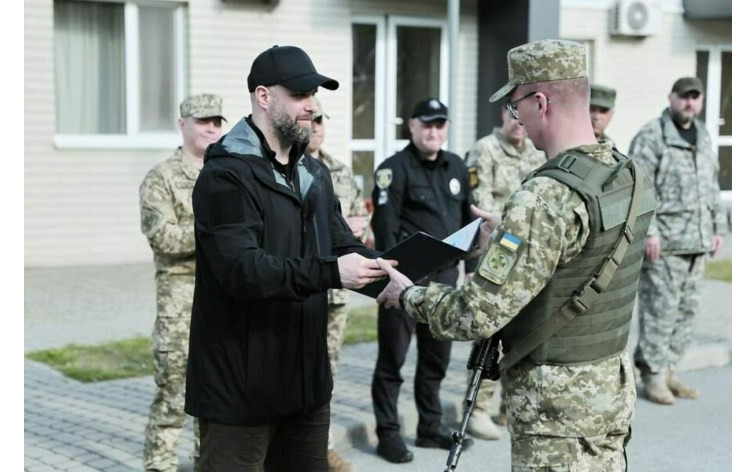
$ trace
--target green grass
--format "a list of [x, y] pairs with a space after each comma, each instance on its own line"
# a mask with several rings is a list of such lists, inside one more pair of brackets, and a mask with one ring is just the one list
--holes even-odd
[[138, 376], [151, 375], [153, 371], [150, 339], [146, 337], [138, 337], [125, 340], [90, 346], [86, 346], [74, 344], [61, 348], [37, 351], [27, 354], [27, 358], [48, 364], [68, 377], [84, 382], [89, 382], [118, 379]]
[[[90, 382], [153, 375], [151, 343], [149, 337], [137, 337], [131, 339], [88, 346], [73, 344], [60, 348], [36, 351], [26, 354], [29, 359], [45, 363], [69, 377], [82, 382]], [[377, 305], [356, 307], [350, 310], [345, 336], [344, 344], [347, 345], [377, 340]]]
[[732, 261], [728, 259], [726, 260], [719, 260], [706, 263], [705, 273], [705, 277], [709, 279], [723, 280], [724, 281], [732, 282]]
[[349, 310], [347, 325], [344, 342], [345, 345], [349, 345], [364, 342], [377, 341], [377, 304], [357, 307]]

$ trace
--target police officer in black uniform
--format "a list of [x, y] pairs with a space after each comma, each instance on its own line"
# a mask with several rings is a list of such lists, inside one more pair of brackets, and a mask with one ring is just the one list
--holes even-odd
[[[374, 208], [371, 225], [374, 232], [376, 249], [384, 251], [418, 231], [423, 231], [441, 240], [474, 219], [470, 209], [472, 200], [467, 169], [459, 155], [440, 149], [447, 138], [449, 128], [448, 109], [438, 99], [430, 98], [417, 103], [409, 123], [411, 141], [404, 149], [384, 161], [376, 171], [372, 197]], [[452, 445], [449, 427], [441, 423], [442, 412], [439, 391], [450, 359], [451, 341], [433, 340], [427, 324], [418, 324], [399, 309], [387, 309], [380, 306], [378, 318], [378, 340], [379, 350], [371, 390], [379, 440], [377, 452], [388, 461], [396, 463], [412, 461], [413, 456], [400, 437], [397, 404], [399, 392], [403, 381], [400, 371], [405, 361], [413, 329], [417, 335], [418, 357], [414, 383], [415, 401], [419, 416], [416, 445], [420, 447], [436, 447], [447, 449]], [[432, 281], [454, 285], [460, 276], [457, 264], [452, 264], [427, 277], [420, 285], [426, 285]], [[466, 273], [474, 272], [473, 261], [466, 261]]]

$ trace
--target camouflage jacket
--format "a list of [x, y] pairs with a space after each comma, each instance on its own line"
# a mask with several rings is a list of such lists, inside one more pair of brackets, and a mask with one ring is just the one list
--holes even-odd
[[520, 152], [505, 139], [501, 132], [500, 128], [494, 128], [491, 134], [478, 140], [470, 151], [466, 163], [471, 172], [471, 179], [474, 180], [477, 173], [477, 183], [472, 192], [477, 206], [486, 211], [495, 212], [501, 211], [508, 198], [521, 184], [525, 177], [538, 167], [546, 162], [545, 153], [536, 149], [530, 139], [526, 138], [523, 148]]
[[647, 235], [660, 235], [662, 254], [684, 254], [703, 253], [710, 250], [713, 235], [727, 233], [726, 217], [720, 199], [718, 158], [707, 130], [701, 121], [695, 120], [697, 131], [697, 145], [691, 145], [680, 136], [668, 110], [664, 110], [660, 119], [655, 119], [644, 125], [631, 142], [629, 156], [637, 161], [654, 183], [660, 205]]
[[[432, 282], [429, 287], [411, 287], [403, 292], [402, 303], [408, 315], [420, 322], [428, 323], [433, 337], [439, 339], [473, 340], [488, 338], [508, 324], [545, 286], [558, 266], [566, 264], [581, 252], [588, 238], [590, 228], [587, 209], [577, 192], [551, 178], [541, 176], [526, 181], [505, 203], [501, 222], [489, 241], [489, 246], [472, 278], [457, 289]], [[597, 436], [628, 424], [632, 415], [635, 393], [630, 360], [625, 353], [604, 360], [579, 366], [535, 365], [526, 360], [517, 364], [506, 374], [508, 391], [513, 404], [507, 406], [516, 420], [510, 426], [512, 433], [573, 437]], [[490, 281], [490, 275], [483, 271], [492, 244], [503, 244], [503, 239], [512, 235], [521, 241], [513, 264], [487, 268], [499, 271], [499, 284]], [[613, 165], [610, 142], [576, 148], [580, 151]]]
[[192, 204], [192, 192], [200, 170], [182, 160], [182, 151], [180, 146], [171, 157], [152, 168], [141, 183], [139, 191], [141, 218], [141, 229], [147, 238], [154, 254], [154, 261], [158, 276], [165, 275], [195, 275], [195, 253], [194, 216]]
[[[343, 217], [357, 216], [367, 216], [368, 214], [364, 199], [361, 191], [355, 181], [353, 173], [350, 167], [326, 153], [321, 148], [320, 153], [320, 157], [323, 162], [330, 171], [335, 194], [340, 201]], [[332, 289], [328, 291], [329, 304], [347, 304], [349, 297], [348, 290], [344, 289]]]

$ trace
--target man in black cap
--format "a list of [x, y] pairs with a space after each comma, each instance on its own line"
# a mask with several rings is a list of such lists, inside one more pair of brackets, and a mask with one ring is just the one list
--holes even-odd
[[676, 366], [686, 351], [694, 330], [694, 324], [699, 308], [701, 286], [707, 254], [715, 255], [722, 245], [727, 224], [720, 198], [718, 157], [704, 123], [697, 118], [703, 108], [704, 88], [701, 80], [695, 77], [684, 77], [676, 80], [669, 95], [669, 106], [661, 115], [645, 124], [631, 142], [629, 155], [643, 167], [647, 175], [652, 177], [660, 206], [656, 212], [656, 218], [649, 229], [644, 250], [645, 256], [638, 288], [639, 339], [635, 354], [635, 364], [640, 370], [645, 397], [655, 403], [670, 405], [678, 398], [696, 399], [699, 395], [699, 390], [683, 384], [675, 374]]
[[[409, 123], [411, 142], [403, 150], [385, 160], [377, 169], [372, 197], [374, 208], [371, 224], [374, 232], [376, 249], [386, 250], [419, 230], [442, 239], [474, 219], [470, 209], [472, 201], [467, 168], [459, 156], [441, 149], [447, 138], [449, 123], [447, 107], [434, 97], [418, 102]], [[449, 428], [441, 422], [442, 412], [439, 395], [440, 386], [450, 359], [451, 341], [440, 341], [433, 339], [426, 324], [418, 324], [400, 310], [380, 307], [378, 318], [378, 355], [372, 383], [372, 395], [379, 442], [377, 452], [388, 461], [396, 463], [412, 461], [413, 456], [400, 437], [397, 407], [398, 396], [403, 379], [400, 374], [414, 330], [417, 336], [418, 356], [414, 385], [415, 401], [419, 417], [416, 446], [449, 449], [452, 444]], [[459, 276], [457, 264], [452, 264], [427, 277], [423, 283], [438, 282], [455, 285]], [[474, 261], [466, 261], [466, 273], [474, 270]]]
[[247, 80], [252, 102], [252, 115], [242, 118], [227, 134], [208, 148], [193, 194], [196, 249], [196, 280], [190, 332], [185, 412], [200, 419], [200, 471], [328, 471], [327, 448], [332, 382], [326, 344], [327, 290], [331, 288], [358, 288], [386, 274], [377, 268], [372, 252], [354, 237], [343, 217], [325, 164], [303, 153], [311, 134], [311, 119], [316, 109], [314, 94], [320, 86], [334, 91], [339, 83], [317, 73], [307, 54], [297, 47], [272, 47], [256, 57]]

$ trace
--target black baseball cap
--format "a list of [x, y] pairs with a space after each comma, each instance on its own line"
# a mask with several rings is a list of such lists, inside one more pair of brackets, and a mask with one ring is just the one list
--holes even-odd
[[422, 122], [426, 123], [438, 120], [448, 120], [448, 108], [436, 98], [428, 98], [417, 103], [411, 118], [417, 118]]
[[331, 90], [336, 90], [339, 85], [337, 81], [328, 77], [318, 74], [311, 60], [305, 51], [295, 46], [280, 46], [276, 45], [264, 51], [254, 60], [247, 78], [248, 89], [251, 94], [259, 86], [281, 85], [295, 92], [306, 92], [321, 87]]
[[684, 95], [690, 92], [697, 92], [702, 95], [703, 91], [703, 83], [699, 78], [695, 77], [684, 77], [679, 79], [673, 84], [672, 91], [673, 92], [680, 96]]

